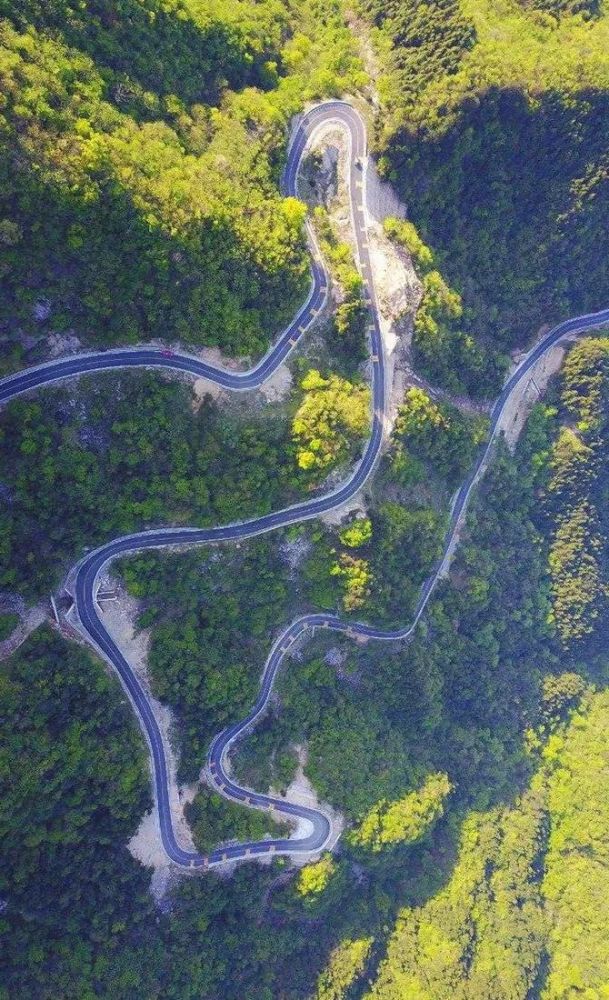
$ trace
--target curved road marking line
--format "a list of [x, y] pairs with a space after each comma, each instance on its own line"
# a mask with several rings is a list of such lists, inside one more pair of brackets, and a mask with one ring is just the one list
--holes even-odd
[[[149, 744], [162, 841], [167, 857], [177, 865], [204, 869], [223, 862], [276, 853], [312, 855], [327, 847], [331, 833], [329, 819], [323, 812], [241, 788], [228, 777], [224, 765], [232, 745], [254, 725], [265, 710], [283, 657], [293, 641], [320, 626], [350, 635], [386, 641], [410, 640], [448, 561], [473, 488], [485, 470], [502, 415], [516, 387], [539, 358], [563, 338], [609, 323], [609, 309], [568, 320], [553, 328], [527, 356], [506, 383], [491, 412], [490, 434], [470, 474], [454, 497], [442, 557], [422, 587], [411, 623], [391, 631], [362, 623], [342, 622], [336, 615], [317, 613], [305, 615], [290, 624], [274, 642], [262, 672], [259, 697], [246, 718], [222, 731], [212, 742], [206, 765], [228, 798], [310, 821], [312, 832], [300, 840], [272, 839], [229, 846], [204, 855], [180, 848], [173, 829], [169, 804], [167, 767], [161, 735], [146, 695], [124, 656], [110, 637], [97, 614], [95, 599], [100, 573], [117, 555], [178, 544], [202, 544], [247, 538], [318, 516], [351, 498], [369, 478], [380, 452], [386, 403], [385, 359], [373, 280], [366, 281], [370, 318], [369, 333], [372, 363], [372, 431], [360, 461], [345, 483], [324, 496], [295, 504], [283, 510], [245, 521], [208, 529], [186, 528], [156, 529], [124, 536], [89, 553], [77, 564], [74, 588], [75, 609], [87, 638], [115, 670], [133, 706]], [[239, 373], [217, 368], [187, 354], [167, 355], [151, 348], [130, 348], [84, 354], [43, 364], [0, 380], [0, 404], [40, 386], [85, 373], [133, 367], [150, 367], [184, 371], [238, 392], [260, 386], [288, 356], [299, 336], [326, 303], [330, 280], [310, 221], [305, 222], [311, 260], [311, 287], [306, 300], [294, 319], [254, 368]], [[356, 203], [353, 191], [361, 191], [356, 162], [364, 163], [364, 192], [367, 182], [366, 128], [358, 112], [346, 102], [329, 101], [317, 106], [301, 119], [291, 136], [282, 184], [283, 194], [296, 196], [300, 163], [316, 130], [332, 122], [347, 131], [349, 143], [348, 189], [359, 271], [370, 270], [366, 207]]]

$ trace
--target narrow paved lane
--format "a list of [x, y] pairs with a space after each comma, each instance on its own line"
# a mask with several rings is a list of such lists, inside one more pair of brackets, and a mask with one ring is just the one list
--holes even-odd
[[[302, 839], [271, 839], [219, 848], [206, 855], [181, 849], [172, 826], [168, 784], [168, 773], [163, 741], [146, 695], [132, 669], [104, 627], [95, 598], [101, 573], [111, 560], [124, 554], [176, 544], [192, 545], [243, 539], [308, 519], [339, 506], [361, 489], [373, 470], [382, 444], [387, 392], [385, 362], [367, 239], [366, 190], [366, 130], [360, 115], [349, 105], [338, 100], [319, 105], [304, 117], [293, 134], [282, 184], [285, 195], [296, 195], [298, 170], [315, 131], [333, 121], [345, 131], [350, 145], [348, 181], [353, 229], [357, 246], [357, 264], [365, 283], [369, 317], [368, 331], [371, 362], [372, 398], [372, 431], [358, 466], [347, 480], [331, 493], [252, 520], [211, 528], [169, 528], [146, 531], [119, 538], [86, 555], [76, 568], [74, 587], [75, 606], [81, 625], [90, 641], [114, 667], [132, 703], [150, 747], [163, 846], [169, 858], [178, 865], [201, 868], [231, 860], [272, 854], [307, 855], [323, 850], [330, 838], [330, 822], [323, 812], [243, 789], [233, 782], [226, 771], [226, 757], [232, 745], [252, 727], [265, 710], [278, 669], [294, 641], [318, 627], [385, 641], [410, 640], [438, 581], [445, 561], [444, 555], [422, 588], [412, 621], [400, 629], [386, 630], [362, 623], [344, 623], [335, 614], [308, 614], [291, 623], [276, 641], [264, 666], [258, 700], [247, 717], [220, 733], [213, 742], [208, 757], [208, 770], [219, 791], [229, 799], [263, 809], [273, 808], [284, 815], [310, 821], [310, 833]], [[54, 382], [86, 373], [134, 367], [162, 368], [185, 371], [236, 391], [257, 388], [283, 362], [314, 321], [327, 296], [329, 279], [310, 223], [306, 223], [311, 259], [311, 288], [305, 304], [263, 359], [248, 372], [233, 372], [214, 367], [187, 355], [170, 355], [146, 347], [84, 354], [31, 368], [0, 381], [0, 403]], [[473, 488], [485, 468], [502, 415], [511, 395], [539, 358], [564, 336], [578, 334], [609, 322], [609, 309], [566, 321], [550, 331], [507, 382], [492, 411], [490, 435], [470, 475], [457, 493], [443, 550], [449, 553]]]

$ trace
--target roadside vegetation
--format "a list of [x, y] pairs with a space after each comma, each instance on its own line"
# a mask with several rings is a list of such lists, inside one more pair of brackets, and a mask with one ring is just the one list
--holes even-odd
[[[449, 578], [441, 583], [411, 644], [358, 643], [324, 631], [286, 660], [266, 716], [233, 755], [235, 775], [258, 789], [286, 789], [301, 766], [319, 798], [341, 812], [346, 825], [339, 851], [292, 873], [284, 860], [180, 882], [157, 910], [148, 892], [149, 874], [124, 847], [151, 803], [145, 744], [116, 680], [96, 658], [45, 626], [3, 663], [0, 675], [0, 941], [0, 1000], [111, 997], [121, 1000], [356, 1000], [558, 1000], [601, 997], [607, 988], [608, 669], [609, 340], [595, 335], [570, 349], [561, 374], [532, 413], [514, 455], [501, 443], [472, 503]], [[355, 89], [364, 83], [357, 47], [338, 3], [232, 0], [0, 1], [0, 278], [0, 321], [6, 367], [24, 365], [45, 352], [54, 333], [103, 345], [163, 337], [255, 356], [290, 313], [307, 283], [301, 206], [276, 194], [288, 117], [308, 99]], [[601, 304], [607, 286], [609, 17], [594, 0], [431, 0], [358, 0], [383, 70], [376, 142], [383, 171], [406, 199], [411, 220], [388, 220], [386, 232], [410, 251], [424, 288], [413, 336], [414, 365], [455, 394], [493, 395], [512, 351], [543, 324]], [[356, 458], [368, 431], [368, 391], [361, 380], [362, 302], [347, 250], [319, 212], [319, 233], [345, 297], [331, 322], [336, 366], [298, 362], [293, 395], [270, 413], [204, 401], [197, 410], [186, 386], [151, 375], [86, 380], [11, 404], [0, 415], [0, 586], [32, 601], [49, 592], [85, 547], [154, 523], [216, 524], [262, 513], [310, 493]], [[335, 525], [315, 522], [241, 544], [125, 558], [115, 567], [120, 581], [140, 603], [136, 628], [149, 630], [152, 691], [175, 712], [180, 781], [196, 779], [212, 736], [251, 707], [273, 634], [298, 612], [319, 607], [387, 624], [406, 622], [440, 549], [450, 500], [487, 434], [487, 422], [412, 388], [405, 396], [388, 449], [360, 512]], [[268, 816], [237, 807], [203, 788], [187, 810], [200, 846], [273, 832]], [[0, 618], [0, 637], [10, 634], [13, 618]]]
[[181, 740], [180, 777], [189, 781], [196, 779], [204, 762], [211, 739], [224, 727], [246, 715], [255, 699], [262, 665], [268, 652], [269, 638], [287, 615], [287, 568], [277, 554], [276, 547], [267, 536], [239, 545], [204, 548], [181, 554], [147, 553], [124, 559], [117, 565], [129, 592], [141, 602], [137, 627], [152, 629], [149, 667], [153, 690], [158, 699], [174, 708], [178, 717]]
[[467, 416], [448, 404], [435, 402], [422, 390], [412, 387], [406, 394], [398, 414], [390, 445], [376, 477], [368, 515], [348, 521], [340, 530], [316, 527], [312, 533], [313, 546], [303, 567], [304, 590], [313, 606], [355, 613], [356, 617], [393, 624], [404, 624], [414, 607], [419, 589], [439, 555], [447, 524], [447, 510], [449, 498], [471, 467], [478, 450], [486, 438], [488, 423], [485, 417]]
[[287, 836], [289, 832], [288, 824], [275, 822], [267, 812], [251, 809], [244, 809], [236, 804], [228, 801], [217, 793], [203, 787], [187, 807], [186, 816], [192, 830], [195, 844], [200, 851], [209, 851], [229, 841], [261, 840], [266, 836]]
[[262, 413], [246, 401], [227, 412], [207, 397], [194, 413], [192, 391], [184, 385], [151, 374], [83, 379], [68, 390], [47, 389], [32, 400], [16, 400], [0, 412], [0, 477], [8, 501], [0, 510], [0, 588], [16, 590], [30, 601], [51, 592], [84, 549], [126, 533], [159, 524], [216, 525], [250, 517], [282, 507], [319, 487], [331, 471], [345, 472], [349, 462], [359, 454], [369, 426], [369, 392], [366, 387], [310, 371], [285, 406]]
[[358, 367], [367, 357], [366, 327], [368, 323], [368, 314], [363, 298], [363, 281], [356, 268], [351, 246], [341, 239], [327, 210], [319, 205], [313, 209], [312, 217], [320, 247], [332, 278], [339, 291], [341, 300], [335, 309], [327, 330], [327, 347], [333, 358], [334, 363], [351, 378]]
[[369, 436], [371, 391], [366, 386], [353, 384], [335, 375], [323, 377], [319, 371], [310, 370], [300, 383], [304, 396], [292, 422], [292, 432], [297, 448], [296, 458], [299, 468], [306, 470], [327, 468], [348, 457], [355, 443]]
[[[307, 748], [305, 770], [321, 797], [338, 806], [352, 826], [342, 841], [342, 857], [275, 884], [281, 865], [262, 872], [249, 865], [230, 880], [189, 880], [173, 894], [172, 913], [155, 918], [143, 872], [122, 847], [147, 805], [143, 745], [113, 681], [96, 661], [48, 633], [38, 633], [6, 664], [3, 715], [12, 717], [12, 736], [3, 773], [9, 779], [17, 760], [31, 760], [17, 787], [5, 796], [5, 837], [14, 844], [1, 895], [9, 901], [1, 922], [6, 934], [2, 983], [9, 997], [18, 983], [31, 996], [82, 995], [92, 986], [119, 996], [275, 996], [280, 982], [292, 998], [338, 995], [368, 977], [375, 1000], [428, 986], [431, 996], [525, 998], [534, 981], [545, 1000], [559, 1000], [576, 980], [599, 990], [605, 960], [601, 830], [606, 829], [606, 796], [603, 795], [606, 655], [602, 647], [603, 605], [599, 604], [598, 630], [563, 640], [555, 617], [549, 552], [572, 484], [567, 476], [563, 491], [548, 490], [556, 477], [553, 449], [576, 410], [600, 435], [606, 380], [603, 339], [588, 340], [572, 351], [555, 398], [536, 408], [515, 458], [501, 451], [480, 490], [450, 582], [445, 583], [432, 603], [425, 631], [410, 645], [356, 647], [347, 640], [319, 637], [300, 662], [288, 661], [271, 714], [242, 746], [234, 760], [239, 775], [262, 787], [286, 787], [296, 769], [295, 744]], [[165, 701], [204, 678], [197, 689], [202, 721], [214, 689], [226, 708], [245, 684], [227, 665], [248, 662], [252, 689], [287, 594], [276, 590], [283, 571], [273, 562], [276, 538], [222, 551], [124, 561], [129, 586], [143, 601], [143, 625], [153, 628], [153, 664], [166, 675], [182, 655], [192, 679], [166, 688]], [[211, 795], [191, 806], [203, 842], [211, 829], [230, 837], [223, 802], [218, 814]], [[342, 543], [353, 551], [369, 537], [371, 520], [360, 518], [341, 529]], [[31, 784], [44, 781], [37, 798], [44, 824], [23, 843], [15, 835], [31, 829]], [[54, 808], [49, 795], [60, 795], [59, 828], [47, 825]], [[209, 660], [224, 629], [216, 680]], [[230, 828], [249, 835], [249, 813]], [[179, 651], [178, 640], [190, 634], [194, 644]], [[164, 660], [154, 657], [173, 632]], [[589, 498], [602, 475], [589, 477]], [[232, 674], [233, 688], [217, 686]], [[108, 718], [116, 735], [108, 745]]]
[[156, 337], [198, 345], [219, 345], [228, 355], [261, 355], [275, 332], [290, 318], [306, 287], [308, 271], [302, 231], [303, 207], [296, 200], [279, 198], [277, 187], [288, 121], [308, 100], [355, 90], [366, 81], [353, 38], [342, 20], [340, 3], [233, 0], [123, 0], [119, 3], [67, 0], [49, 4], [33, 0], [0, 2], [1, 177], [0, 216], [0, 323], [5, 367], [27, 364], [48, 350], [48, 337], [70, 335], [94, 345], [127, 344]]
[[541, 326], [605, 305], [609, 276], [609, 257], [604, 250], [609, 219], [609, 191], [605, 135], [609, 104], [609, 14], [595, 2], [572, 4], [554, 0], [538, 3], [486, 0], [435, 0], [428, 4], [398, 0], [359, 0], [358, 7], [370, 25], [382, 71], [378, 84], [384, 108], [378, 120], [377, 149], [383, 171], [404, 198], [415, 234], [430, 250], [413, 254], [424, 284], [423, 311], [417, 315], [414, 350], [425, 370], [454, 392], [460, 384], [473, 394], [496, 395], [509, 351], [528, 342]]
[[0, 970], [0, 994], [3, 998], [111, 996], [133, 1000], [141, 997], [178, 1000], [224, 996], [232, 1000], [255, 995], [271, 998], [286, 971], [305, 983], [311, 960], [320, 965], [324, 944], [304, 932], [302, 897], [290, 891], [291, 913], [286, 909], [274, 929], [262, 918], [261, 900], [282, 868], [278, 864], [269, 871], [249, 866], [227, 881], [210, 873], [203, 879], [187, 879], [176, 887], [170, 911], [158, 911], [148, 891], [150, 873], [129, 855], [125, 845], [150, 803], [145, 747], [131, 711], [115, 681], [98, 660], [44, 628], [31, 637], [18, 653], [3, 664], [0, 688], [0, 718], [12, 721], [4, 730], [0, 760], [0, 842], [5, 863], [0, 877], [2, 962]]

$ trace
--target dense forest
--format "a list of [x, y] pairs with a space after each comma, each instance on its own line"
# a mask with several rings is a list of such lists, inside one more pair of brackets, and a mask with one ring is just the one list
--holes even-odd
[[[494, 395], [514, 351], [542, 325], [607, 302], [609, 17], [595, 0], [356, 0], [354, 12], [330, 0], [0, 0], [0, 346], [2, 371], [32, 363], [70, 343], [105, 346], [155, 338], [256, 356], [304, 294], [307, 278], [302, 203], [278, 196], [287, 120], [309, 100], [366, 89], [358, 36], [368, 33], [380, 71], [374, 144], [382, 172], [404, 197], [409, 217], [385, 219], [385, 234], [409, 252], [421, 283], [422, 299], [413, 322], [412, 365], [454, 398], [412, 386], [405, 392], [386, 451], [358, 511], [338, 523], [315, 521], [243, 543], [124, 558], [113, 567], [116, 586], [137, 602], [135, 628], [148, 636], [152, 692], [171, 710], [179, 781], [196, 781], [212, 736], [250, 707], [272, 639], [297, 613], [320, 608], [384, 624], [405, 623], [440, 551], [451, 499], [485, 439], [489, 422], [457, 397]], [[411, 644], [360, 642], [326, 632], [292, 648], [266, 715], [231, 757], [237, 779], [284, 794], [296, 776], [339, 813], [345, 829], [335, 851], [297, 870], [284, 861], [171, 882], [160, 907], [149, 892], [151, 873], [126, 848], [151, 804], [147, 748], [116, 678], [98, 658], [45, 624], [0, 664], [0, 1000], [112, 997], [123, 1000], [591, 1000], [608, 995], [609, 678], [609, 340], [599, 334], [573, 346], [513, 452], [501, 441], [472, 504], [450, 575], [440, 584]], [[0, 413], [0, 589], [32, 605], [52, 593], [84, 548], [156, 523], [213, 525], [270, 511], [337, 481], [357, 458], [369, 429], [363, 285], [327, 211], [317, 208], [317, 236], [341, 295], [321, 331], [325, 347], [308, 346], [291, 364], [292, 390], [270, 407], [255, 393], [239, 401], [203, 397], [181, 382], [150, 374], [90, 378], [16, 401]], [[199, 847], [282, 830], [265, 814], [229, 803], [202, 784], [185, 811]], [[20, 617], [9, 603], [0, 617], [0, 641], [10, 636]]]
[[[432, 282], [434, 303], [441, 301], [440, 331], [419, 319], [419, 363], [436, 379], [450, 386], [457, 379], [471, 392], [495, 394], [507, 351], [528, 341], [538, 327], [605, 304], [609, 277], [609, 174], [605, 136], [609, 104], [609, 17], [598, 3], [496, 3], [491, 0], [390, 0], [357, 0], [372, 29], [384, 73], [379, 83], [385, 111], [378, 119], [377, 146], [385, 172], [405, 200], [412, 223], [433, 252], [431, 260], [423, 260], [426, 286]], [[462, 360], [455, 375], [454, 354]]]
[[568, 725], [555, 732], [542, 751], [539, 767], [527, 789], [512, 803], [470, 813], [460, 827], [455, 865], [448, 881], [432, 899], [401, 910], [376, 982], [366, 996], [372, 1000], [409, 997], [443, 1000], [452, 997], [476, 1000], [536, 997], [547, 1000], [578, 995], [601, 997], [607, 985], [607, 924], [606, 825], [609, 813], [606, 773], [608, 698], [606, 691], [588, 695]]
[[30, 363], [65, 335], [99, 345], [131, 343], [151, 338], [219, 346], [230, 354], [259, 355], [277, 328], [289, 318], [307, 283], [307, 263], [302, 232], [302, 206], [292, 199], [280, 200], [277, 188], [287, 120], [305, 101], [355, 88], [364, 79], [353, 38], [341, 19], [339, 3], [217, 0], [52, 0], [1, 0], [0, 7], [0, 272], [3, 290], [0, 302], [0, 327], [5, 366]]
[[[501, 448], [468, 520], [468, 529], [451, 576], [435, 597], [425, 627], [411, 646], [355, 647], [346, 639], [318, 639], [287, 664], [272, 712], [235, 755], [236, 772], [257, 787], [286, 788], [297, 769], [296, 746], [307, 746], [305, 770], [321, 797], [341, 810], [349, 823], [338, 854], [287, 878], [281, 862], [268, 872], [246, 867], [230, 880], [189, 880], [172, 892], [170, 912], [155, 915], [144, 870], [126, 854], [124, 845], [148, 803], [142, 744], [114, 682], [96, 661], [48, 632], [38, 633], [4, 666], [1, 715], [12, 722], [3, 765], [3, 844], [11, 852], [3, 883], [4, 995], [52, 997], [114, 992], [118, 997], [193, 996], [343, 997], [461, 996], [558, 1000], [576, 985], [600, 991], [607, 959], [603, 836], [609, 818], [606, 785], [607, 660], [602, 638], [608, 622], [603, 598], [564, 629], [552, 556], [562, 524], [586, 485], [586, 510], [599, 503], [606, 474], [598, 465], [579, 465], [574, 481], [560, 442], [567, 429], [600, 455], [608, 453], [606, 405], [609, 348], [603, 339], [590, 339], [571, 351], [556, 393], [535, 409], [515, 458]], [[142, 627], [152, 628], [153, 680], [165, 701], [193, 722], [184, 735], [184, 765], [205, 750], [200, 735], [241, 714], [238, 699], [252, 692], [273, 624], [288, 618], [293, 547], [306, 548], [295, 532], [229, 550], [126, 560], [121, 567], [130, 590], [142, 600]], [[197, 837], [261, 830], [257, 818], [233, 815], [212, 796], [200, 795], [190, 809]], [[402, 454], [417, 422], [422, 400], [409, 398], [394, 444]], [[341, 530], [343, 545], [366, 538], [368, 528], [357, 520]], [[419, 428], [412, 439], [418, 462], [429, 461]], [[586, 527], [608, 545], [603, 516]], [[240, 631], [222, 617], [227, 611], [247, 624]], [[205, 719], [215, 689], [216, 715]], [[602, 552], [598, 572], [607, 579]]]
[[[4, 663], [0, 686], [0, 718], [12, 720], [0, 756], [0, 840], [5, 861], [0, 882], [2, 959], [0, 967], [0, 995], [4, 999], [109, 996], [124, 998], [239, 998], [256, 995], [271, 1000], [285, 975], [305, 989], [312, 961], [318, 968], [330, 943], [324, 933], [312, 940], [306, 929], [331, 909], [338, 914], [349, 877], [332, 862], [332, 890], [328, 885], [330, 873], [303, 872], [300, 882], [278, 890], [271, 920], [261, 902], [272, 890], [282, 864], [269, 871], [248, 867], [230, 880], [215, 878], [188, 880], [176, 887], [168, 913], [156, 910], [148, 891], [149, 873], [128, 855], [124, 845], [149, 802], [143, 744], [114, 680], [96, 660], [46, 630], [37, 633], [14, 657]], [[349, 933], [349, 919], [338, 918], [335, 934]]]
[[269, 637], [287, 614], [287, 568], [271, 542], [265, 537], [238, 548], [227, 546], [169, 557], [161, 553], [150, 553], [123, 560], [119, 566], [129, 592], [140, 600], [139, 628], [153, 628], [149, 662], [154, 692], [160, 700], [174, 706], [181, 721], [182, 741], [181, 769], [185, 780], [197, 777], [212, 737], [232, 721], [245, 715], [255, 699], [261, 666], [265, 659]]
[[[198, 399], [188, 387], [146, 373], [82, 380], [76, 389], [50, 389], [34, 399], [16, 400], [0, 412], [0, 474], [6, 502], [0, 509], [0, 588], [14, 588], [31, 600], [58, 586], [62, 574], [89, 547], [125, 533], [162, 523], [209, 525], [227, 523], [282, 507], [321, 485], [328, 473], [345, 470], [360, 451], [369, 426], [368, 388], [334, 375], [327, 380], [315, 369], [305, 374], [285, 404], [260, 418], [250, 400], [235, 404], [230, 414], [206, 396]], [[303, 461], [314, 441], [317, 460]], [[349, 407], [351, 398], [359, 398], [359, 406]]]

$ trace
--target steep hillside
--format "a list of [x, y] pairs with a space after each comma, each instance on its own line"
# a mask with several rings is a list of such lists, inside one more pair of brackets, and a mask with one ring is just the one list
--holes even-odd
[[[406, 201], [410, 217], [436, 255], [436, 264], [448, 285], [462, 296], [462, 308], [437, 336], [433, 330], [419, 340], [419, 362], [448, 385], [457, 378], [471, 392], [494, 393], [500, 381], [501, 355], [531, 340], [540, 325], [606, 304], [609, 296], [609, 164], [606, 139], [609, 120], [609, 15], [596, 4], [521, 4], [514, 0], [434, 0], [429, 5], [407, 0], [362, 0], [361, 8], [371, 24], [384, 72], [379, 87], [384, 104], [377, 141], [384, 168]], [[484, 349], [484, 366], [476, 354], [464, 355], [463, 369], [456, 378], [450, 360], [462, 334], [471, 334]], [[442, 364], [433, 363], [442, 352]]]
[[580, 710], [551, 736], [543, 750], [541, 765], [530, 786], [514, 803], [485, 813], [470, 813], [461, 826], [456, 864], [447, 885], [427, 903], [401, 911], [375, 986], [365, 994], [368, 1000], [450, 1000], [530, 1000], [559, 1000], [572, 996], [601, 997], [606, 992], [609, 951], [607, 943], [607, 846], [604, 832], [609, 821], [608, 740], [609, 694], [605, 691], [588, 694]]
[[[470, 506], [450, 575], [436, 589], [411, 643], [377, 643], [323, 629], [288, 654], [265, 715], [232, 756], [236, 779], [284, 794], [292, 783], [333, 807], [345, 828], [335, 851], [295, 872], [282, 857], [171, 883], [159, 909], [148, 892], [149, 872], [126, 849], [149, 804], [146, 747], [115, 679], [97, 658], [45, 627], [0, 664], [0, 843], [8, 863], [0, 875], [0, 1000], [220, 1000], [595, 1000], [607, 995], [609, 759], [609, 339], [599, 334], [569, 349], [561, 372], [532, 413], [513, 454], [501, 441]], [[213, 735], [245, 715], [259, 688], [260, 667], [282, 624], [320, 607], [375, 622], [405, 623], [440, 552], [450, 501], [489, 431], [483, 407], [459, 396], [494, 394], [513, 350], [547, 322], [609, 301], [609, 159], [609, 17], [595, 0], [360, 0], [383, 71], [375, 141], [382, 168], [406, 200], [410, 218], [386, 221], [386, 235], [410, 251], [421, 280], [423, 300], [413, 323], [413, 363], [433, 384], [406, 391], [389, 444], [356, 513], [339, 524], [315, 520], [240, 543], [144, 554], [114, 564], [115, 582], [147, 654], [151, 691], [171, 710], [179, 779], [192, 782], [189, 817], [199, 844], [264, 833], [269, 819], [194, 786]], [[277, 193], [288, 118], [309, 99], [355, 89], [364, 83], [356, 38], [336, 0], [0, 0], [0, 339], [6, 368], [36, 361], [70, 337], [99, 346], [156, 338], [258, 355], [293, 308], [307, 283], [301, 205]], [[45, 598], [85, 547], [153, 523], [216, 524], [266, 512], [340, 480], [368, 432], [369, 391], [365, 383], [363, 289], [333, 215], [317, 212], [320, 242], [345, 298], [291, 363], [292, 391], [268, 408], [261, 398], [212, 400], [152, 373], [87, 378], [5, 406], [0, 424], [0, 587], [31, 602]], [[18, 616], [7, 603], [0, 633], [10, 634]]]
[[0, 329], [6, 364], [19, 365], [45, 354], [51, 338], [68, 334], [97, 345], [126, 344], [151, 338], [217, 345], [230, 354], [261, 354], [278, 327], [288, 318], [307, 284], [307, 265], [301, 232], [302, 210], [294, 201], [279, 198], [277, 187], [287, 120], [306, 100], [354, 88], [362, 77], [353, 41], [341, 21], [339, 4], [198, 0], [123, 0], [118, 4], [106, 0], [2, 3], [0, 7]]

